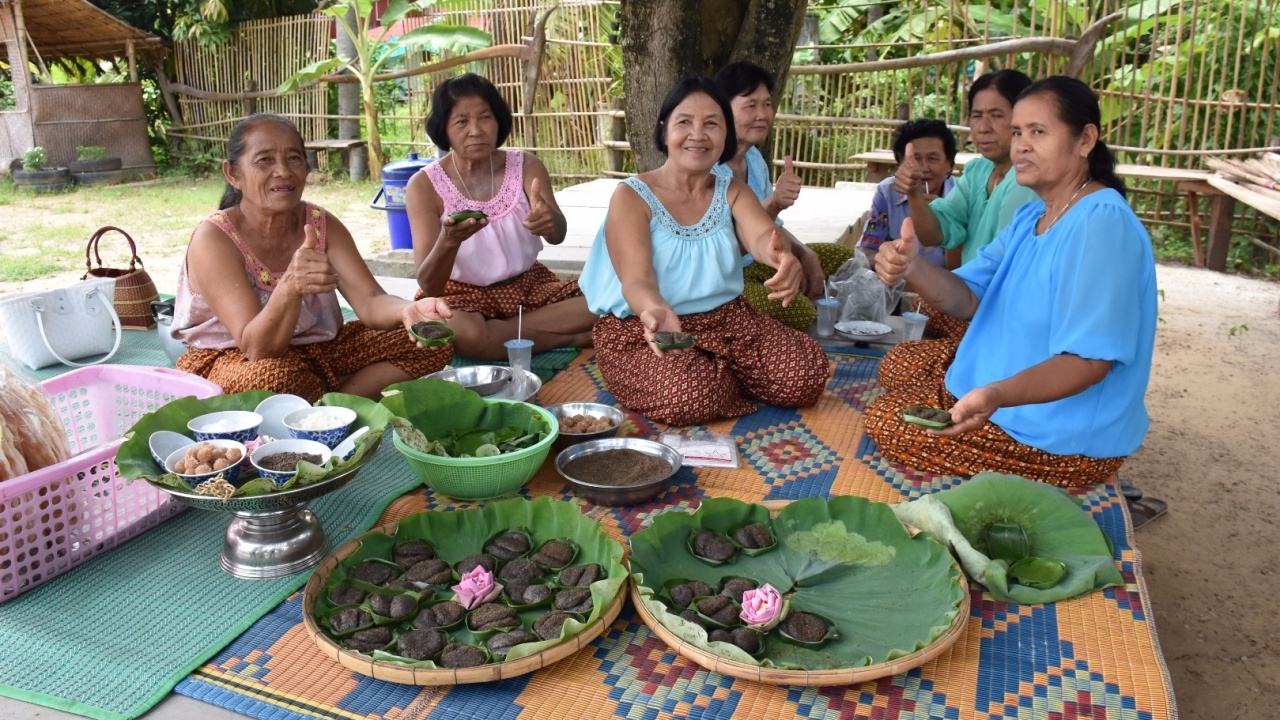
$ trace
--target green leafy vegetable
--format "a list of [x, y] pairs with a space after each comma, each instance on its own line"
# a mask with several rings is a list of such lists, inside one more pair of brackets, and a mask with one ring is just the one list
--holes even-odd
[[[503, 454], [531, 447], [544, 439], [553, 430], [543, 416], [528, 404], [507, 402], [489, 402], [473, 391], [451, 382], [430, 377], [393, 385], [385, 391], [381, 403], [397, 420], [392, 421], [401, 440], [411, 447], [425, 453], [451, 457], [491, 457], [495, 448]], [[479, 454], [483, 447], [486, 455]]]
[[[810, 498], [790, 503], [772, 522], [765, 507], [724, 498], [705, 499], [696, 513], [670, 512], [658, 516], [649, 527], [631, 537], [631, 569], [645, 607], [670, 630], [692, 645], [741, 663], [810, 670], [860, 667], [906, 655], [929, 645], [948, 630], [964, 600], [961, 572], [944, 547], [922, 535], [912, 538], [886, 505], [851, 496], [831, 499]], [[705, 630], [673, 613], [660, 594], [671, 579], [698, 579], [716, 588], [735, 575], [770, 584], [789, 598], [791, 610], [814, 614], [830, 621], [838, 637], [827, 640], [819, 649], [799, 646], [772, 632], [766, 635], [764, 652], [759, 660], [725, 643], [711, 643]], [[692, 556], [686, 542], [699, 528], [724, 533], [752, 522], [771, 525], [779, 543], [773, 551], [753, 556], [740, 556], [734, 565], [711, 566]]]
[[[1058, 488], [1012, 475], [981, 473], [959, 487], [893, 506], [900, 519], [925, 531], [954, 548], [969, 576], [984, 584], [995, 599], [1026, 604], [1047, 603], [1079, 596], [1100, 588], [1124, 584], [1107, 539], [1092, 517], [1068, 494]], [[1025, 533], [1028, 545], [1026, 555], [1041, 559], [1053, 558], [1063, 564], [1066, 574], [1051, 586], [1039, 587], [1020, 583], [1010, 573], [1010, 561], [989, 557], [989, 528], [994, 524], [1013, 524]], [[1043, 584], [1038, 573], [1032, 581]]]

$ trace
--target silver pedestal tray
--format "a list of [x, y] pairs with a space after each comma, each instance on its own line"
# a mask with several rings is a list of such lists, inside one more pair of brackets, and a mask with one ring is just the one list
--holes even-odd
[[223, 570], [234, 577], [245, 579], [264, 579], [288, 576], [308, 569], [317, 564], [329, 552], [330, 544], [318, 517], [305, 507], [305, 503], [345, 486], [376, 452], [375, 448], [366, 453], [360, 464], [318, 483], [268, 495], [226, 499], [183, 491], [153, 482], [152, 486], [168, 493], [194, 508], [233, 514], [234, 518], [227, 529], [219, 561]]

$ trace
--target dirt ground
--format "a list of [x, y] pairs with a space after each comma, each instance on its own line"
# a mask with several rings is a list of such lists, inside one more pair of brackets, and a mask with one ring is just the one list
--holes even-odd
[[[1137, 538], [1160, 640], [1183, 718], [1254, 719], [1276, 718], [1280, 704], [1280, 632], [1274, 603], [1280, 595], [1280, 570], [1275, 563], [1280, 542], [1280, 468], [1280, 309], [1280, 284], [1184, 267], [1163, 265], [1157, 268], [1162, 297], [1154, 367], [1146, 402], [1153, 421], [1144, 446], [1121, 470], [1121, 474], [1170, 505], [1169, 514], [1139, 531]], [[174, 292], [186, 232], [149, 230], [135, 209], [105, 202], [90, 213], [96, 224], [121, 224], [135, 232], [141, 254], [162, 292]], [[367, 208], [366, 189], [335, 186], [310, 189], [307, 198], [332, 210], [350, 227], [365, 253], [387, 248], [387, 226], [383, 215]], [[19, 201], [0, 208], [7, 234], [0, 253], [22, 252], [23, 236], [57, 222], [58, 201]], [[0, 281], [0, 293], [62, 285], [79, 278], [83, 267], [72, 266], [57, 275], [20, 283]], [[212, 207], [191, 211], [190, 228]]]

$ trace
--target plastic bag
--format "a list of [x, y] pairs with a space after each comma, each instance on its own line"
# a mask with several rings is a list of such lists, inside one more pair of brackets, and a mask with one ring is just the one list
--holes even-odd
[[865, 253], [855, 251], [854, 256], [828, 277], [827, 282], [831, 295], [840, 301], [839, 321], [866, 320], [883, 323], [897, 306], [905, 283], [901, 282], [891, 288], [886, 286], [870, 267]]
[[35, 471], [70, 458], [71, 452], [60, 418], [42, 388], [19, 371], [0, 361], [0, 481]]

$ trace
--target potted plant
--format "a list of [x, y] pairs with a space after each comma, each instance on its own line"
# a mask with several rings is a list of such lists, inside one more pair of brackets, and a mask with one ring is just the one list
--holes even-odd
[[114, 184], [123, 180], [122, 161], [119, 157], [108, 156], [105, 148], [101, 146], [77, 146], [77, 159], [69, 164], [69, 169], [78, 184]]
[[22, 169], [13, 171], [14, 183], [22, 188], [38, 192], [48, 192], [64, 190], [70, 187], [72, 183], [68, 168], [63, 167], [47, 168], [48, 159], [46, 151], [39, 145], [26, 151], [22, 158]]

